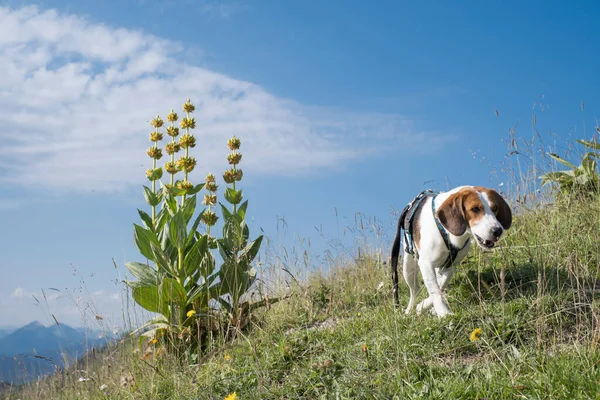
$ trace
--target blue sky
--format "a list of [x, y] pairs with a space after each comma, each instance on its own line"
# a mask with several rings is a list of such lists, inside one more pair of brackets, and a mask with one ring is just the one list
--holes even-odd
[[[517, 124], [517, 136], [532, 138], [531, 117], [536, 114], [537, 129], [561, 150], [566, 138], [590, 136], [600, 114], [598, 3], [590, 1], [575, 4], [561, 1], [457, 2], [261, 1], [248, 2], [118, 0], [82, 1], [0, 2], [0, 107], [5, 118], [0, 137], [0, 218], [3, 227], [0, 266], [5, 278], [0, 281], [0, 319], [7, 325], [18, 325], [36, 319], [49, 324], [51, 312], [67, 324], [82, 325], [81, 304], [91, 300], [105, 320], [120, 324], [119, 278], [125, 261], [140, 260], [132, 241], [132, 223], [138, 221], [136, 208], [143, 206], [141, 188], [148, 163], [144, 154], [151, 117], [180, 107], [188, 96], [198, 105], [197, 182], [210, 170], [217, 174], [226, 168], [226, 141], [233, 133], [242, 139], [245, 196], [250, 200], [253, 233], [262, 228], [275, 246], [299, 246], [308, 237], [316, 265], [339, 238], [351, 250], [352, 233], [343, 228], [353, 225], [357, 211], [383, 228], [374, 244], [387, 255], [393, 234], [392, 210], [401, 208], [419, 191], [427, 187], [442, 189], [463, 184], [480, 184], [499, 188], [508, 178], [503, 174], [510, 128]], [[32, 295], [39, 297], [43, 288], [48, 295], [48, 306], [36, 306]], [[82, 297], [79, 307], [66, 296]], [[114, 257], [120, 270], [112, 267]]]

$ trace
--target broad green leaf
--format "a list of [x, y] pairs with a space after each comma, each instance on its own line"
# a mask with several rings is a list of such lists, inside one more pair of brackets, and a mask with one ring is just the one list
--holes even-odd
[[233, 256], [233, 252], [225, 246], [223, 239], [217, 239], [217, 244], [220, 255], [223, 260], [227, 260], [232, 258]]
[[171, 216], [178, 210], [178, 205], [177, 198], [170, 194], [165, 198], [165, 202], [167, 206], [167, 210]]
[[151, 243], [151, 248], [152, 254], [154, 258], [153, 259], [157, 265], [157, 266], [161, 271], [169, 276], [173, 276], [174, 269], [170, 259], [166, 253], [162, 249], [159, 244], [155, 243]]
[[576, 166], [571, 163], [563, 158], [554, 153], [548, 153], [550, 157], [554, 159], [564, 165], [573, 169], [576, 169]]
[[202, 235], [198, 241], [190, 248], [188, 250], [184, 260], [184, 264], [188, 277], [198, 271], [200, 272], [201, 276], [206, 277], [211, 274], [214, 269], [214, 259], [208, 249], [208, 235]]
[[241, 247], [245, 247], [247, 244], [249, 237], [249, 230], [248, 226], [247, 226], [244, 221], [242, 231], [242, 240], [240, 248]]
[[155, 181], [160, 179], [163, 175], [163, 171], [161, 167], [159, 167], [157, 168], [152, 170], [152, 171], [149, 176], [147, 176], [149, 181]]
[[197, 202], [196, 196], [189, 196], [191, 197], [187, 197], [184, 204], [180, 209], [185, 219], [186, 225], [188, 224], [195, 211], [196, 205], [196, 200]]
[[170, 278], [165, 278], [161, 284], [161, 293], [164, 299], [170, 302], [175, 303], [179, 306], [184, 306], [187, 302], [187, 296], [186, 292], [184, 288], [176, 279]]
[[256, 256], [260, 248], [262, 242], [263, 236], [263, 234], [256, 239], [252, 242], [247, 245], [243, 250], [240, 255], [240, 259], [244, 258], [246, 262], [251, 263]]
[[[191, 247], [187, 248], [185, 252], [184, 263], [185, 270], [187, 275], [190, 276], [194, 274], [200, 264], [201, 259], [203, 255], [199, 249], [202, 245], [200, 241], [196, 241]], [[203, 241], [206, 242], [206, 238], [204, 238]]]
[[202, 183], [195, 186], [187, 191], [187, 194], [192, 195], [193, 195], [199, 192], [205, 185], [206, 184]]
[[161, 301], [159, 294], [158, 286], [154, 285], [148, 286], [142, 286], [136, 287], [132, 289], [132, 296], [137, 303], [142, 307], [147, 310], [151, 312], [159, 313], [163, 314], [164, 308]]
[[144, 223], [148, 229], [154, 229], [152, 225], [152, 218], [145, 212], [139, 209], [137, 210], [139, 215], [141, 219]]
[[221, 208], [223, 219], [226, 220], [231, 218], [233, 214], [230, 212], [228, 208], [221, 203], [219, 201]]
[[223, 229], [223, 238], [222, 236], [224, 246], [229, 250], [235, 251], [241, 248], [242, 236], [242, 230], [239, 224], [236, 220], [234, 216], [225, 219]]
[[197, 233], [197, 229], [201, 221], [202, 216], [206, 210], [207, 209], [203, 209], [199, 214], [195, 220], [191, 228], [188, 236], [187, 243], [189, 245], [193, 239], [195, 234]]
[[182, 181], [178, 180], [177, 180], [173, 186], [168, 190], [171, 196], [175, 196], [173, 197], [180, 196], [186, 194], [186, 190], [182, 189], [179, 189], [177, 186], [178, 183]]
[[145, 284], [144, 284], [139, 281], [135, 281], [123, 280], [123, 281], [129, 288], [133, 289], [138, 287], [145, 286]]
[[153, 192], [151, 189], [144, 185], [143, 187], [144, 189], [144, 196], [147, 203], [151, 206], [156, 206], [160, 203], [161, 197], [159, 194]]
[[214, 281], [218, 278], [218, 274], [216, 274], [208, 277], [206, 281], [201, 285], [191, 290], [188, 294], [188, 305], [201, 298], [201, 303], [206, 304], [208, 303], [208, 300], [217, 298], [221, 296], [221, 292], [220, 287], [211, 286]]
[[152, 242], [158, 246], [158, 240], [155, 234], [151, 231], [139, 225], [134, 224], [134, 241], [138, 249], [146, 258], [156, 262], [156, 261], [152, 252], [151, 246]]
[[243, 221], [245, 218], [246, 213], [248, 204], [248, 200], [245, 200], [238, 209], [237, 212], [238, 215]]
[[227, 188], [225, 191], [224, 196], [227, 201], [232, 204], [236, 205], [240, 203], [243, 197], [242, 190], [235, 190], [231, 188]]
[[125, 265], [130, 272], [131, 272], [133, 276], [139, 279], [140, 283], [147, 285], [157, 285], [158, 277], [156, 270], [149, 265], [137, 262], [126, 262]]
[[184, 215], [181, 210], [174, 214], [169, 222], [169, 237], [173, 245], [178, 249], [183, 249], [186, 243], [188, 237], [187, 234], [187, 224]]
[[160, 232], [164, 227], [168, 221], [170, 215], [168, 211], [168, 207], [163, 207], [158, 213], [155, 221], [156, 225], [155, 232]]
[[[596, 150], [600, 150], [600, 142], [599, 144], [596, 140], [592, 142], [579, 139], [575, 141], [589, 148], [595, 149]], [[600, 133], [600, 130], [599, 131]]]

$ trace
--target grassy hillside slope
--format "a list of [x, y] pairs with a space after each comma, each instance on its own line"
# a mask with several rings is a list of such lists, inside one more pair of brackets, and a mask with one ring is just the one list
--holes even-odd
[[[499, 248], [489, 252], [473, 249], [453, 279], [448, 292], [449, 303], [455, 314], [440, 320], [428, 314], [407, 316], [393, 310], [388, 266], [375, 253], [363, 257], [350, 265], [334, 265], [324, 276], [315, 276], [291, 288], [294, 295], [256, 316], [250, 329], [240, 334], [236, 340], [199, 359], [196, 365], [182, 365], [158, 350], [145, 355], [129, 342], [117, 344], [71, 370], [20, 389], [7, 390], [4, 399], [220, 399], [226, 398], [249, 399], [537, 399], [579, 399], [600, 398], [600, 376], [598, 274], [600, 270], [600, 202], [596, 200], [527, 211], [518, 217]], [[401, 302], [405, 306], [408, 299], [406, 285], [401, 282]]]

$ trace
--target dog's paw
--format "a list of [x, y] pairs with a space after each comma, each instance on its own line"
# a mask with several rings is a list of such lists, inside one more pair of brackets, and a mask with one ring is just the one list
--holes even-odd
[[454, 313], [448, 309], [437, 310], [434, 308], [432, 308], [431, 312], [439, 317], [440, 319], [445, 317], [454, 315]]

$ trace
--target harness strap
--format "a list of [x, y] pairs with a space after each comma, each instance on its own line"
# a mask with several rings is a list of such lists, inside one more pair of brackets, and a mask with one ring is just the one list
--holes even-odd
[[405, 251], [409, 254], [413, 255], [418, 261], [419, 255], [413, 239], [413, 218], [415, 213], [422, 201], [428, 197], [432, 197], [431, 203], [434, 220], [438, 229], [449, 252], [448, 256], [443, 264], [440, 268], [444, 269], [450, 267], [456, 259], [459, 252], [465, 248], [469, 244], [470, 239], [467, 240], [462, 248], [459, 248], [452, 243], [449, 237], [448, 231], [444, 228], [440, 220], [437, 218], [435, 210], [435, 199], [438, 195], [431, 190], [427, 189], [418, 194], [405, 208], [401, 214], [405, 216], [402, 225], [404, 232]]
[[445, 244], [449, 251], [449, 255], [444, 263], [440, 268], [444, 269], [450, 267], [454, 262], [459, 252], [465, 248], [469, 244], [470, 238], [466, 241], [462, 248], [459, 248], [452, 243], [449, 237], [448, 231], [444, 228], [441, 222], [437, 217], [435, 210], [435, 201], [436, 195], [432, 200], [432, 211], [435, 222], [441, 235], [443, 239]]
[[419, 258], [418, 251], [414, 244], [413, 235], [413, 218], [415, 213], [422, 201], [428, 197], [436, 195], [429, 189], [421, 192], [407, 205], [403, 211], [403, 214], [405, 214], [405, 218], [403, 222], [404, 234], [405, 251], [413, 256], [417, 259]]

